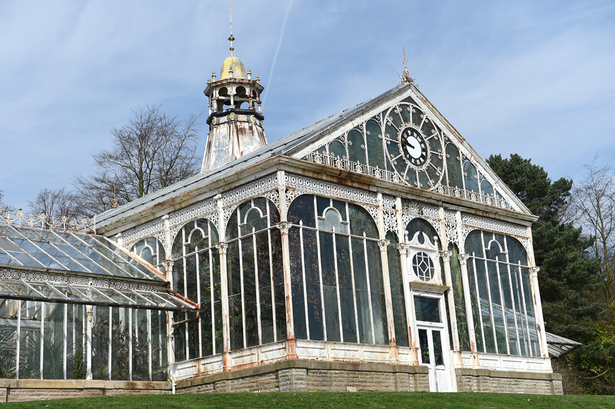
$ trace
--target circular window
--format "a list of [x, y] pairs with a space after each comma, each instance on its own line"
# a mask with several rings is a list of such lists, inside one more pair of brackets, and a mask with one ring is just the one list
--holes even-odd
[[429, 281], [433, 278], [434, 274], [434, 266], [432, 261], [430, 257], [424, 252], [419, 252], [414, 255], [412, 263], [413, 269], [416, 275], [423, 281]]

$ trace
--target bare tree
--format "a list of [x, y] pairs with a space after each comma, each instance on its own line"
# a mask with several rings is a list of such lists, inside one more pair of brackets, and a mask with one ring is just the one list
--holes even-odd
[[597, 162], [597, 155], [592, 163], [586, 166], [587, 170], [581, 183], [576, 183], [573, 189], [572, 198], [569, 210], [576, 220], [580, 224], [596, 238], [593, 248], [595, 258], [601, 261], [601, 272], [603, 276], [603, 293], [606, 303], [611, 310], [615, 312], [615, 181], [615, 169], [611, 166], [598, 167]]
[[63, 216], [73, 219], [80, 216], [78, 204], [74, 194], [64, 188], [52, 190], [46, 188], [41, 190], [34, 201], [29, 201], [28, 203], [31, 213], [35, 214], [39, 214], [43, 213], [50, 217], [59, 218]]
[[3, 190], [1, 188], [0, 191], [0, 212], [13, 212], [17, 209], [15, 207], [4, 203], [3, 201], [4, 195], [5, 194]]
[[199, 172], [200, 168], [200, 158], [195, 154], [198, 143], [198, 131], [196, 127], [199, 116], [192, 115], [183, 122], [162, 112], [160, 106], [148, 106], [144, 108], [138, 108], [133, 111], [135, 118], [127, 125], [112, 130], [113, 140], [113, 148], [93, 155], [97, 170], [93, 175], [75, 177], [76, 198], [82, 214], [90, 217], [117, 205], [121, 205], [182, 180]]

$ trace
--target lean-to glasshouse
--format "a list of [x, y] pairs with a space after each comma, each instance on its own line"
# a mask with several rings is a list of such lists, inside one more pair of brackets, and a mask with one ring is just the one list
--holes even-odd
[[[562, 393], [561, 378], [552, 372], [542, 314], [530, 225], [537, 220], [409, 79], [379, 96], [267, 144], [260, 98], [263, 88], [237, 57], [228, 57], [219, 76], [214, 75], [205, 90], [209, 108], [209, 132], [201, 173], [79, 224], [51, 225], [49, 221], [5, 215], [0, 228], [0, 371], [11, 382], [4, 394], [41, 390], [90, 393], [307, 390], [474, 391]], [[33, 380], [57, 380], [39, 385]]]

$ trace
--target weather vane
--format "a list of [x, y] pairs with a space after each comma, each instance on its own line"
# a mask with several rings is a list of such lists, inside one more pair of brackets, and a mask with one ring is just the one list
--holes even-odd
[[405, 51], [405, 46], [401, 46], [403, 47], [403, 52], [404, 60], [403, 58], [404, 69], [402, 73], [401, 78], [402, 83], [413, 83], [414, 81], [411, 77], [407, 68], [407, 61]]
[[233, 47], [233, 42], [235, 39], [232, 32], [232, 0], [229, 0], [230, 6], [230, 37], [227, 39], [229, 40], [231, 44], [230, 48], [231, 54], [231, 56], [233, 56], [234, 46]]

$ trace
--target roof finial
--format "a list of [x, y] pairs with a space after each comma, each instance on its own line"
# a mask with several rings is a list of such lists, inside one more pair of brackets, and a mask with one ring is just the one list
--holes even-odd
[[403, 47], [403, 52], [404, 58], [403, 60], [404, 68], [403, 72], [401, 76], [401, 82], [404, 83], [413, 83], [414, 81], [410, 76], [409, 72], [407, 68], [407, 62], [405, 52], [405, 46], [401, 46]]
[[231, 43], [230, 49], [231, 53], [231, 56], [233, 56], [234, 47], [233, 46], [233, 42], [235, 39], [232, 32], [232, 0], [229, 0], [230, 6], [230, 36], [228, 39]]

